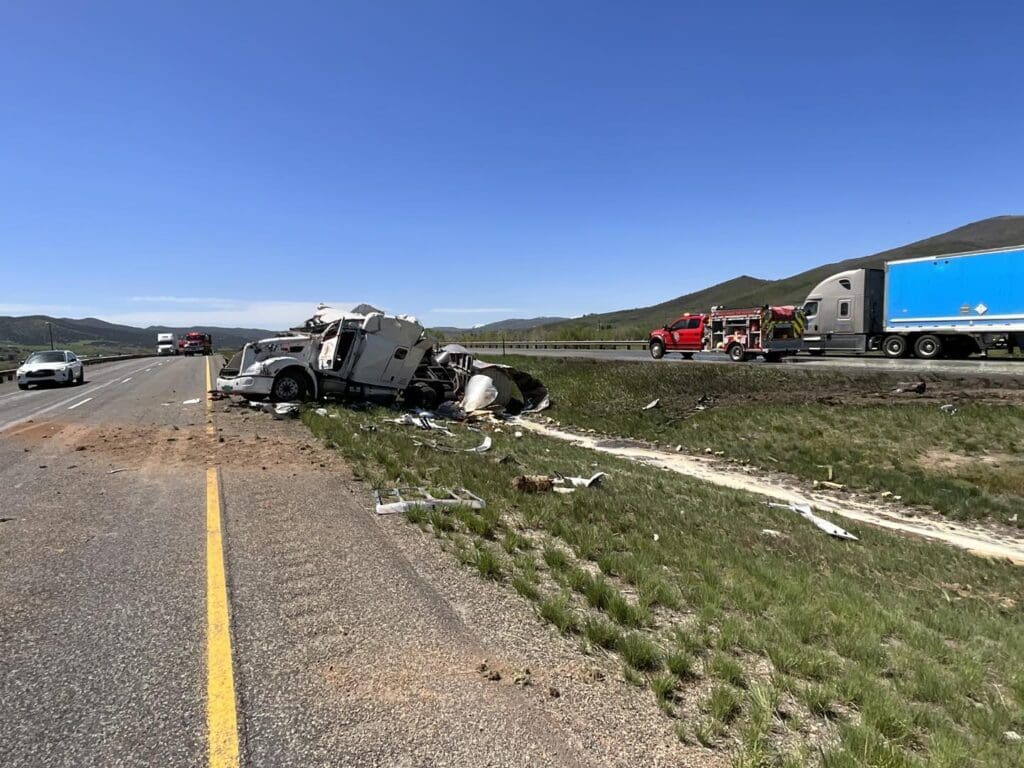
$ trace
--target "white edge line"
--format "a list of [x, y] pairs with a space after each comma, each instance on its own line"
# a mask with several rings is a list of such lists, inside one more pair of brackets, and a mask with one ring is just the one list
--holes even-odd
[[68, 407], [67, 410], [72, 410], [94, 399], [92, 397], [88, 397], [75, 404]]

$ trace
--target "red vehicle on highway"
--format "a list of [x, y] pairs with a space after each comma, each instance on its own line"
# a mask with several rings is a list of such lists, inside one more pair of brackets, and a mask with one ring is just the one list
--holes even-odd
[[691, 359], [696, 352], [701, 351], [726, 353], [732, 361], [741, 362], [762, 355], [768, 362], [776, 362], [788, 355], [795, 355], [800, 348], [805, 324], [805, 318], [802, 309], [791, 306], [764, 306], [751, 308], [729, 309], [714, 306], [709, 314], [685, 314], [674, 322], [662, 328], [651, 331], [649, 338], [649, 348], [652, 358], [659, 359], [668, 351], [680, 352], [685, 359]]
[[200, 355], [212, 355], [212, 335], [195, 331], [191, 331], [183, 337], [181, 346], [182, 352], [185, 356]]
[[649, 348], [651, 356], [656, 359], [663, 357], [666, 351], [680, 351], [685, 359], [692, 359], [694, 353], [704, 349], [705, 328], [708, 315], [686, 313], [675, 321], [659, 329], [651, 331], [649, 339]]

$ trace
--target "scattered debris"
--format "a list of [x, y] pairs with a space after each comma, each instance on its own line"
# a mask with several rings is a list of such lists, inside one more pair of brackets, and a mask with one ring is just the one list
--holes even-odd
[[516, 685], [527, 687], [532, 685], [532, 676], [529, 668], [525, 668], [513, 678], [513, 683]]
[[950, 403], [951, 404], [945, 404], [939, 407], [939, 410], [949, 415], [954, 415], [958, 412], [958, 408], [954, 404]]
[[705, 410], [711, 407], [715, 404], [715, 398], [712, 397], [706, 394], [702, 394], [698, 399], [694, 408], [694, 410], [699, 411]]
[[424, 487], [413, 487], [411, 488], [375, 489], [374, 494], [377, 514], [386, 514], [407, 513], [411, 508], [422, 507], [430, 508], [464, 506], [480, 510], [486, 506], [486, 502], [465, 488], [441, 489], [442, 496], [434, 496]]
[[108, 471], [107, 474], [114, 474], [126, 471], [129, 471], [129, 468], [119, 468]]
[[183, 405], [190, 405], [197, 404], [201, 402], [201, 398], [191, 398], [193, 399], [189, 399], [182, 402]]
[[570, 484], [574, 487], [590, 487], [601, 483], [602, 479], [608, 475], [604, 472], [597, 472], [589, 478], [575, 477], [559, 477], [554, 480], [556, 484], [565, 482]]
[[814, 514], [810, 505], [793, 503], [787, 504], [782, 504], [774, 502], [767, 502], [768, 506], [778, 508], [788, 509], [802, 516], [824, 532], [837, 538], [855, 541], [859, 540], [856, 536], [843, 529], [831, 522]]
[[474, 448], [464, 449], [468, 452], [481, 453], [488, 451], [492, 447], [492, 437], [485, 435], [482, 443]]
[[640, 409], [643, 411], [647, 411], [659, 407], [661, 401], [660, 398], [656, 398]]
[[300, 411], [300, 407], [298, 403], [263, 403], [260, 408], [265, 412], [272, 414], [274, 418], [279, 420], [287, 418], [294, 418], [298, 417]]
[[826, 469], [827, 475], [827, 481], [834, 481], [834, 472], [833, 465], [828, 464], [826, 465], [814, 465], [818, 468]]
[[1010, 743], [1020, 743], [1024, 738], [1018, 733], [1012, 730], [1008, 730], [1003, 733], [1003, 738], [1005, 742]]
[[784, 534], [778, 530], [766, 528], [761, 531], [762, 535], [779, 538], [783, 538]]
[[557, 688], [553, 687], [549, 687], [548, 692], [549, 696], [556, 699], [560, 697], [560, 692]]
[[515, 490], [528, 493], [549, 492], [554, 488], [554, 478], [546, 475], [520, 475], [512, 478], [512, 486]]
[[325, 417], [329, 414], [326, 408], [318, 408], [313, 412], [318, 416]]
[[924, 394], [927, 388], [927, 384], [923, 379], [916, 382], [898, 383], [898, 387], [893, 390], [894, 394], [912, 393], [913, 394]]

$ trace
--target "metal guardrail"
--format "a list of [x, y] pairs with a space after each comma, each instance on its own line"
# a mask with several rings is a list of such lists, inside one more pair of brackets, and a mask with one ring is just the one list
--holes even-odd
[[[146, 358], [156, 356], [149, 354], [130, 354], [128, 355], [105, 356], [89, 358], [80, 357], [79, 359], [86, 365], [94, 365], [103, 363]], [[14, 380], [17, 368], [0, 370], [0, 382]]]
[[595, 340], [573, 341], [541, 341], [507, 340], [483, 341], [453, 341], [468, 348], [481, 348], [494, 349], [498, 348], [511, 349], [633, 349], [647, 350], [649, 342], [646, 338], [642, 340]]

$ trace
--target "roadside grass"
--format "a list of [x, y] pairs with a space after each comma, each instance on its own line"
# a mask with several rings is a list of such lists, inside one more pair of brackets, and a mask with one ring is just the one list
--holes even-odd
[[[759, 499], [530, 434], [516, 440], [508, 427], [486, 426], [495, 443], [488, 454], [452, 454], [415, 444], [416, 429], [385, 424], [392, 410], [355, 411], [331, 407], [327, 418], [305, 410], [302, 417], [313, 432], [340, 451], [369, 484], [468, 488], [488, 501], [486, 510], [411, 510], [407, 520], [432, 533], [464, 567], [521, 595], [558, 632], [578, 639], [583, 651], [610, 657], [630, 684], [647, 687], [681, 737], [727, 751], [735, 765], [910, 766], [978, 766], [1022, 764], [1021, 746], [1003, 740], [1005, 731], [1024, 732], [1024, 572], [1006, 564], [864, 526], [852, 526], [860, 542], [833, 540], [795, 515], [768, 507]], [[511, 489], [515, 474], [586, 474], [597, 469], [610, 473], [603, 486], [568, 494], [524, 494]], [[763, 528], [777, 529], [782, 536], [764, 536]], [[359, 428], [369, 422], [379, 427], [370, 433]]]
[[[708, 448], [733, 460], [815, 481], [831, 479], [852, 488], [891, 492], [907, 504], [928, 506], [951, 517], [961, 519], [991, 518], [1024, 528], [1024, 515], [1018, 514], [1024, 493], [1024, 408], [1010, 404], [972, 403], [971, 388], [992, 385], [977, 381], [952, 384], [931, 380], [932, 391], [950, 390], [950, 400], [922, 400], [913, 395], [891, 395], [898, 383], [919, 378], [915, 375], [868, 372], [785, 370], [765, 365], [674, 365], [510, 356], [501, 360], [528, 369], [555, 393], [556, 408], [550, 412], [560, 423], [609, 435], [642, 439], [699, 453]], [[718, 404], [699, 412], [691, 409], [703, 394], [717, 399]], [[944, 402], [954, 402], [959, 410], [952, 416], [938, 409]], [[661, 407], [642, 412], [641, 406], [659, 397]], [[1019, 389], [1020, 383], [1006, 382], [1007, 386]]]

